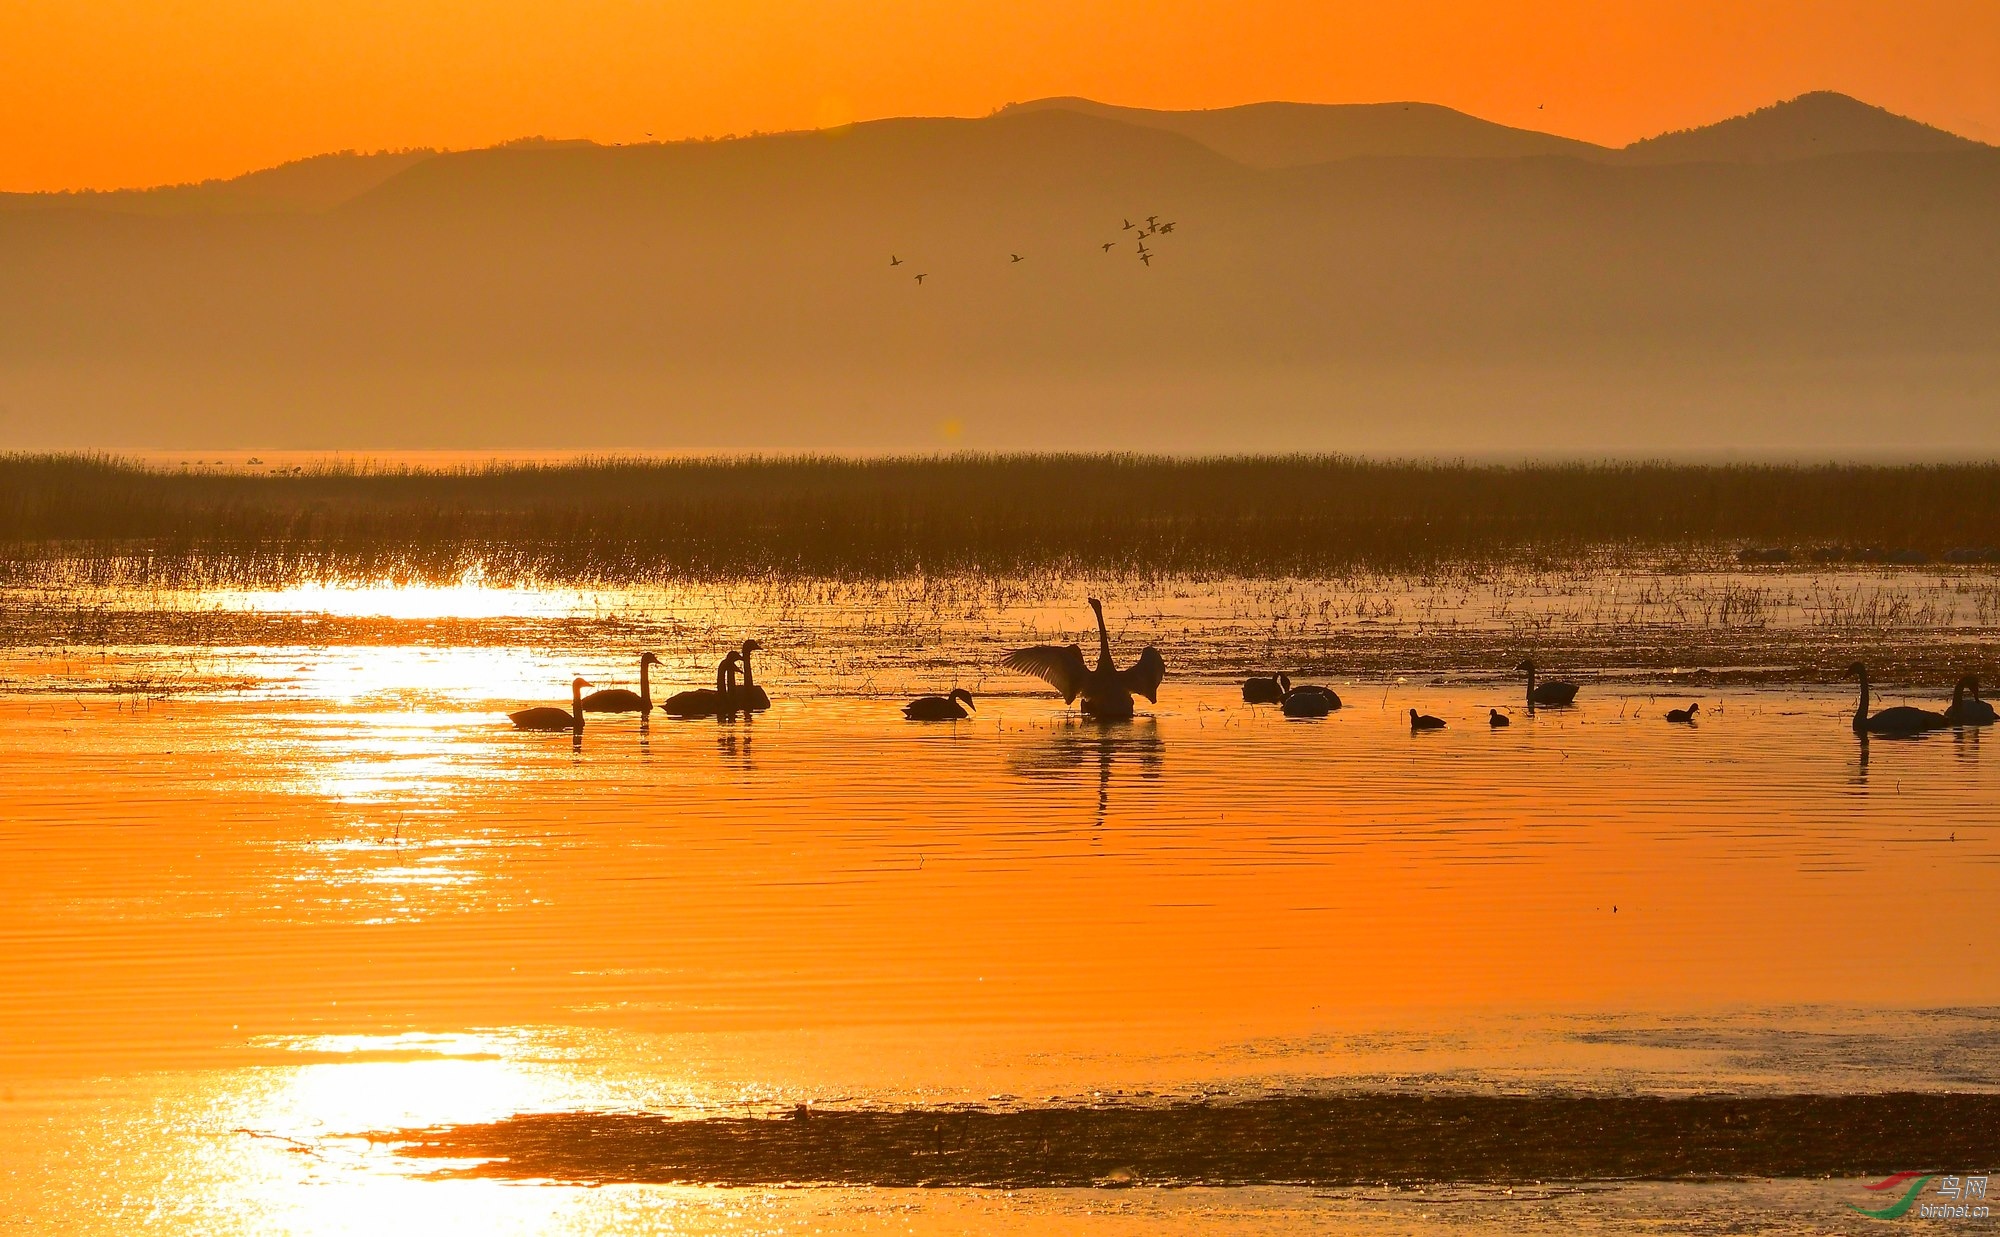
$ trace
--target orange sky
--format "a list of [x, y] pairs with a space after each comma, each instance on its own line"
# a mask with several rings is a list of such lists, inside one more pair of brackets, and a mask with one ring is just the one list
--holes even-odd
[[1833, 88], [1987, 141], [2000, 141], [2000, 8], [1988, 0], [1180, 0], [476, 0], [0, 0], [0, 190], [146, 185], [228, 175], [331, 149], [484, 145], [529, 133], [624, 141], [804, 126], [894, 114], [981, 114], [1006, 101], [1069, 93], [1142, 106], [1203, 107], [1274, 98], [1332, 102], [1425, 99], [1498, 120], [1613, 144], [1721, 117], [1814, 88]]

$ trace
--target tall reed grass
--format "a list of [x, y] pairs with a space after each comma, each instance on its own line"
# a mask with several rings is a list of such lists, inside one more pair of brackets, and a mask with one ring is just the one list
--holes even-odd
[[1084, 570], [1273, 576], [1426, 569], [1443, 563], [1587, 554], [1612, 549], [1863, 558], [1979, 560], [2000, 544], [2000, 465], [1787, 467], [1644, 464], [1477, 466], [1302, 456], [1185, 459], [1105, 455], [600, 460], [439, 470], [333, 467], [280, 474], [151, 469], [107, 455], [0, 456], [0, 557], [13, 566], [56, 558], [137, 560], [160, 583], [200, 562], [241, 582], [328, 574], [447, 580], [478, 566], [490, 573], [547, 580], [652, 581], [770, 576], [883, 577], [922, 572]]

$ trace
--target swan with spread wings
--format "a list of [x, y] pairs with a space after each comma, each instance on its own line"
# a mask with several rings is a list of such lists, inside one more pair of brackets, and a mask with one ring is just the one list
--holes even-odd
[[1095, 671], [1088, 667], [1078, 644], [1036, 646], [1011, 652], [1001, 663], [1008, 669], [1040, 677], [1063, 695], [1066, 704], [1081, 698], [1081, 712], [1087, 716], [1108, 720], [1121, 720], [1133, 717], [1135, 694], [1157, 703], [1157, 690], [1166, 673], [1165, 662], [1156, 648], [1148, 645], [1133, 666], [1120, 671], [1113, 660], [1101, 600], [1089, 597], [1100, 633], [1100, 657]]

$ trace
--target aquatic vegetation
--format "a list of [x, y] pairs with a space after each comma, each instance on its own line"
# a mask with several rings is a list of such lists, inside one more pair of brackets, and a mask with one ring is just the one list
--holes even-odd
[[[16, 577], [32, 563], [68, 558], [84, 584], [151, 582], [182, 587], [266, 586], [343, 577], [434, 583], [481, 571], [497, 582], [592, 583], [1066, 572], [1287, 577], [1378, 571], [1431, 578], [1498, 561], [1560, 574], [1639, 554], [1670, 570], [1720, 564], [1777, 572], [1836, 562], [1979, 567], [2000, 528], [2000, 465], [1779, 467], [1762, 465], [1378, 463], [1322, 456], [1181, 459], [1122, 455], [623, 459], [445, 469], [335, 465], [299, 470], [152, 469], [108, 456], [0, 456], [0, 566]], [[1719, 598], [1726, 612], [1755, 596]], [[1895, 510], [1893, 529], [1872, 513]]]

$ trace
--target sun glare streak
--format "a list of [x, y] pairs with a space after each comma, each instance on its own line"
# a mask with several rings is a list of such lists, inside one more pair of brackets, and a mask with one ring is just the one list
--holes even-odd
[[381, 580], [341, 581], [309, 581], [278, 590], [239, 593], [233, 600], [225, 596], [216, 600], [227, 607], [263, 613], [306, 613], [348, 618], [378, 618], [408, 620], [522, 618], [566, 614], [585, 605], [586, 596], [575, 590], [553, 590], [490, 582], [483, 571], [475, 567], [450, 584], [402, 584]]

